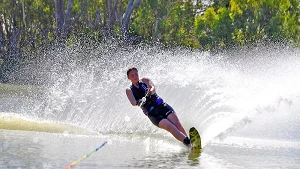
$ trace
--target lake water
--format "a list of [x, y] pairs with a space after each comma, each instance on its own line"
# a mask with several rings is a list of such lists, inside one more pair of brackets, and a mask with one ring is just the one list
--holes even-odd
[[72, 135], [64, 134], [42, 133], [23, 131], [18, 131], [0, 130], [1, 141], [1, 149], [0, 168], [20, 169], [57, 168], [63, 168], [92, 151], [105, 141], [109, 141], [106, 145], [90, 156], [76, 164], [73, 168], [81, 168], [85, 169], [100, 168], [198, 168], [209, 169], [214, 168], [227, 169], [239, 169], [243, 168], [258, 169], [256, 168], [265, 169], [284, 168], [295, 169], [299, 168], [300, 152], [300, 142], [265, 140], [235, 137], [230, 137], [221, 142], [210, 143], [206, 145], [198, 158], [192, 159], [189, 158], [189, 152], [185, 146], [179, 144], [170, 138], [159, 137], [143, 135], [144, 136], [130, 135], [125, 136], [115, 135]]
[[[264, 47], [234, 51], [216, 55], [183, 49], [168, 50], [155, 47], [147, 47], [132, 49], [120, 49], [112, 45], [79, 49], [77, 45], [68, 47], [66, 51], [59, 50], [49, 51], [47, 57], [55, 57], [57, 60], [44, 60], [38, 65], [31, 65], [17, 72], [15, 76], [32, 77], [47, 83], [42, 90], [34, 87], [11, 90], [16, 87], [1, 89], [0, 100], [0, 169], [52, 169], [63, 168], [94, 150], [104, 142], [109, 143], [71, 168], [95, 169], [104, 168], [170, 168], [233, 169], [300, 169], [300, 68], [300, 50], [286, 47]], [[136, 66], [139, 70], [140, 76], [146, 76], [152, 79], [160, 96], [175, 109], [180, 120], [186, 130], [193, 126], [197, 128], [202, 138], [203, 149], [200, 155], [193, 158], [189, 157], [190, 152], [183, 144], [177, 141], [168, 133], [154, 126], [137, 107], [131, 106], [126, 97], [125, 88], [130, 84], [126, 77], [126, 69], [130, 66]], [[87, 57], [91, 59], [79, 59]]]

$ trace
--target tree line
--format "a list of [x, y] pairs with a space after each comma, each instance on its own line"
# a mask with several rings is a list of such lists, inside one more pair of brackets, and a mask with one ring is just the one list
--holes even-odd
[[177, 45], [206, 50], [217, 50], [227, 48], [231, 46], [241, 46], [264, 41], [288, 43], [294, 45], [299, 45], [300, 41], [300, 2], [297, 0], [214, 0], [202, 2], [201, 0], [92, 0], [3, 0], [0, 4], [0, 62], [1, 66], [0, 71], [0, 79], [3, 72], [9, 71], [10, 67], [26, 60], [26, 56], [35, 55], [41, 51], [41, 46], [47, 46], [57, 45], [64, 46], [80, 36], [88, 36], [96, 40], [103, 41], [111, 38], [116, 39], [125, 44], [133, 44], [141, 42], [139, 41], [158, 42], [170, 46]]

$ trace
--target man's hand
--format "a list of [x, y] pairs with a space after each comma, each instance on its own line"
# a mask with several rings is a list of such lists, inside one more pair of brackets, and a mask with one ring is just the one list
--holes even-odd
[[146, 97], [141, 98], [143, 99], [139, 99], [136, 103], [136, 105], [140, 107], [144, 105], [147, 99], [146, 98]]
[[142, 99], [138, 99], [140, 100], [136, 101], [136, 105], [140, 107], [143, 103]]
[[152, 93], [151, 88], [148, 88], [147, 90], [146, 97], [152, 95]]

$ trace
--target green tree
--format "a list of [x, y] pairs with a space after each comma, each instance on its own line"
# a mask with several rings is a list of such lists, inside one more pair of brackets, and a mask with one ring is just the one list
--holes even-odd
[[229, 4], [225, 3], [218, 3], [218, 8], [210, 7], [206, 9], [203, 15], [196, 17], [195, 27], [200, 46], [205, 49], [218, 49], [227, 47], [232, 44], [243, 45], [266, 40], [271, 41], [291, 41], [295, 44], [299, 44], [299, 31], [300, 27], [299, 12], [299, 2], [295, 0], [230, 0]]
[[131, 31], [136, 33], [146, 38], [156, 41], [160, 41], [166, 44], [177, 45], [182, 45], [194, 47], [197, 47], [198, 43], [195, 37], [194, 29], [193, 24], [198, 10], [202, 7], [202, 1], [186, 0], [165, 1], [159, 0], [145, 0], [147, 1], [142, 1], [140, 9], [137, 9], [134, 15], [135, 16], [133, 22], [131, 26]]

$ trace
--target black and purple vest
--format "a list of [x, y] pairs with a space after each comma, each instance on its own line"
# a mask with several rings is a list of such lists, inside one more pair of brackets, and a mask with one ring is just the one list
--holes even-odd
[[[148, 116], [151, 111], [164, 102], [162, 98], [161, 98], [156, 94], [152, 94], [154, 95], [150, 95], [145, 104], [141, 107], [144, 113], [144, 114]], [[138, 82], [139, 88], [132, 84], [130, 87], [134, 96], [136, 100], [142, 99], [146, 95], [147, 91], [147, 87], [148, 88], [146, 84], [140, 81]]]

